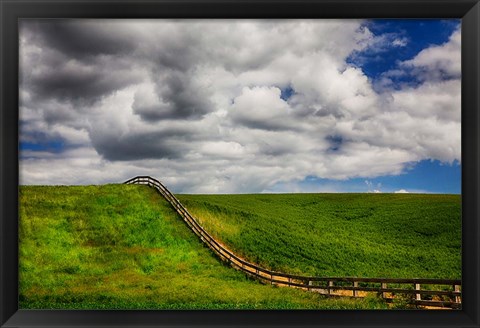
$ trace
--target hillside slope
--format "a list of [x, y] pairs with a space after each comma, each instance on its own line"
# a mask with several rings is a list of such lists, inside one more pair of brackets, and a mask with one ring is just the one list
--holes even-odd
[[198, 239], [187, 227], [165, 200], [152, 189], [145, 186], [125, 185], [106, 185], [102, 186], [21, 186], [19, 198], [19, 262], [20, 308], [25, 309], [257, 309], [339, 309], [385, 308], [386, 304], [376, 299], [357, 300], [341, 299], [326, 299], [320, 295], [293, 289], [264, 285], [246, 278], [244, 274], [224, 265]]

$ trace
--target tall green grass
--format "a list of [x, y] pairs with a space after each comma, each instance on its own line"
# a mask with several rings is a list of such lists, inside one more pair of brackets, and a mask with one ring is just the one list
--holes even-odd
[[459, 195], [407, 194], [257, 194], [253, 195], [177, 195], [179, 199], [210, 233], [223, 242], [231, 249], [247, 259], [267, 268], [283, 272], [321, 276], [344, 276], [400, 278], [461, 278], [461, 200]]
[[386, 308], [386, 303], [375, 298], [363, 300], [327, 299], [318, 294], [287, 288], [264, 285], [249, 279], [242, 273], [224, 265], [198, 239], [187, 227], [164, 199], [153, 190], [145, 186], [123, 185], [105, 185], [101, 186], [20, 186], [19, 202], [19, 307], [23, 309], [359, 309]]

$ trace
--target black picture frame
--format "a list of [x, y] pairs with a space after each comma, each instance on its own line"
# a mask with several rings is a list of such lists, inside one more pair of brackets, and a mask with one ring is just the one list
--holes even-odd
[[[0, 140], [0, 261], [0, 327], [48, 327], [53, 326], [102, 327], [110, 326], [125, 327], [188, 327], [192, 326], [247, 327], [273, 326], [278, 327], [310, 326], [331, 327], [480, 327], [479, 310], [479, 276], [480, 241], [479, 219], [480, 119], [479, 110], [480, 76], [479, 72], [480, 50], [480, 5], [478, 0], [293, 0], [138, 0], [115, 1], [101, 0], [77, 0], [69, 1], [47, 0], [0, 0], [1, 41]], [[235, 310], [209, 311], [122, 311], [18, 310], [18, 77], [18, 18], [462, 18], [462, 263], [462, 309], [449, 311], [414, 310], [408, 311], [266, 311], [262, 310], [246, 311]]]

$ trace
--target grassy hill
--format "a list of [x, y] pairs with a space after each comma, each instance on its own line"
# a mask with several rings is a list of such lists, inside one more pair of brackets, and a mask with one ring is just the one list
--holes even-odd
[[[102, 186], [21, 186], [19, 197], [19, 307], [23, 309], [261, 309], [357, 309], [386, 308], [385, 303], [375, 298], [360, 300], [338, 299], [327, 299], [315, 293], [266, 285], [247, 279], [244, 274], [224, 265], [195, 236], [161, 196], [147, 186], [121, 185], [106, 185]], [[252, 252], [256, 248], [243, 248], [244, 243], [236, 243], [244, 237], [258, 238], [245, 232], [251, 225], [243, 227], [242, 197], [238, 199], [234, 208], [228, 205], [234, 198], [213, 197], [205, 204], [218, 204], [220, 210], [211, 212], [226, 220], [225, 229], [214, 228], [215, 232], [247, 253]], [[258, 247], [264, 251], [260, 258], [270, 258], [265, 252], [268, 243]], [[188, 197], [190, 206], [194, 207], [196, 197]], [[274, 237], [269, 235], [273, 246], [278, 244]], [[196, 198], [204, 205], [204, 198]], [[241, 220], [229, 224], [232, 219]], [[251, 239], [245, 239], [246, 246]], [[271, 254], [277, 256], [275, 250]], [[298, 236], [299, 231], [292, 236]]]
[[339, 276], [405, 278], [461, 278], [461, 200], [459, 195], [395, 194], [258, 194], [254, 195], [178, 195], [179, 199], [212, 235], [222, 241], [231, 249], [245, 258], [267, 268], [283, 272], [322, 276]]

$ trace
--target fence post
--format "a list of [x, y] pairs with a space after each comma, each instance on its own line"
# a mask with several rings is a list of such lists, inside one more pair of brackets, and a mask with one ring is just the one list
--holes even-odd
[[[387, 283], [381, 283], [381, 287], [382, 289], [386, 289], [387, 287]], [[387, 298], [387, 296], [386, 292], [382, 292], [382, 298], [385, 298], [383, 299]]]
[[[358, 295], [358, 291], [354, 289], [353, 292], [353, 297], [357, 297]], [[358, 281], [354, 281], [353, 283], [353, 287], [355, 288], [358, 287]]]
[[[454, 285], [454, 291], [456, 292], [460, 292], [460, 285]], [[460, 296], [456, 295], [455, 296], [455, 303], [460, 303], [461, 301]]]
[[[415, 286], [415, 290], [418, 291], [421, 289], [420, 284], [417, 284], [416, 282]], [[421, 300], [421, 294], [417, 293], [416, 296], [416, 300]]]
[[331, 293], [331, 291], [330, 287], [333, 287], [333, 281], [328, 281], [328, 288], [327, 286], [328, 295], [332, 294]]

